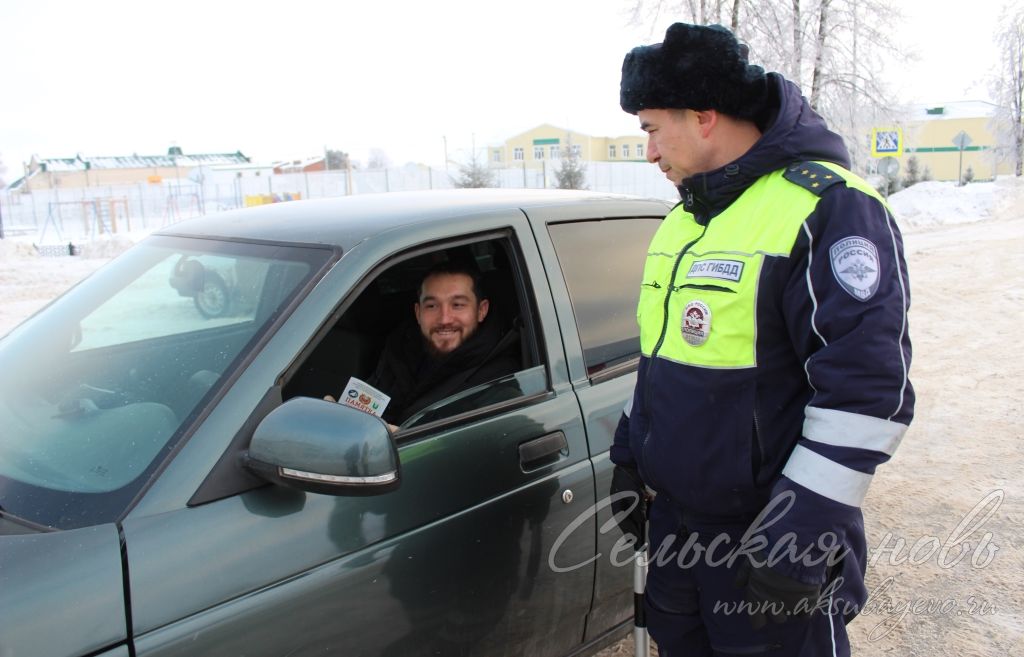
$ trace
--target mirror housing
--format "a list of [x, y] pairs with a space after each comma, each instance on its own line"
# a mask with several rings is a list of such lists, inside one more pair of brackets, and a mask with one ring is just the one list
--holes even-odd
[[269, 413], [258, 425], [243, 460], [245, 466], [260, 477], [272, 483], [309, 492], [332, 495], [375, 495], [394, 491], [400, 486], [400, 463], [397, 449], [384, 422], [379, 418], [343, 404], [299, 396], [286, 402]]

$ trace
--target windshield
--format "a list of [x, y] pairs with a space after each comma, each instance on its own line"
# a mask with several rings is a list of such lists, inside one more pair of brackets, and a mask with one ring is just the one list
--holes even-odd
[[333, 257], [330, 249], [153, 236], [102, 268], [0, 341], [0, 509], [34, 523], [59, 528], [71, 528], [112, 521], [120, 515], [183, 436], [192, 420], [293, 298]]

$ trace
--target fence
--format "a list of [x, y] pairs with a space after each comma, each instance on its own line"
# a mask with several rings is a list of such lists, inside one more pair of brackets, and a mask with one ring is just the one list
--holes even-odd
[[[40, 190], [28, 192], [0, 191], [0, 229], [3, 237], [21, 237], [39, 244], [63, 244], [88, 240], [100, 235], [137, 231], [152, 231], [184, 219], [218, 211], [271, 202], [343, 196], [355, 194], [452, 188], [457, 172], [417, 165], [384, 169], [268, 175], [223, 171], [213, 172], [200, 182], [184, 179], [128, 185]], [[670, 199], [677, 198], [677, 192], [656, 167], [646, 163], [618, 163], [592, 162], [586, 164], [586, 188], [595, 191]], [[534, 169], [525, 168], [493, 169], [496, 185], [503, 188], [540, 188], [556, 186], [553, 167]]]

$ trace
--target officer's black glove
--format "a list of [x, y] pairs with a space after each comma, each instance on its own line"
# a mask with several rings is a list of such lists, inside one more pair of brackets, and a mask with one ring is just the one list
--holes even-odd
[[646, 538], [644, 529], [647, 516], [647, 497], [645, 488], [638, 471], [635, 467], [616, 465], [613, 471], [610, 493], [612, 497], [611, 508], [619, 528], [627, 538], [632, 540], [635, 547], [642, 546]]
[[[780, 625], [790, 619], [808, 615], [817, 606], [821, 588], [821, 584], [808, 584], [774, 571], [766, 564], [759, 567], [751, 563], [749, 558], [743, 557], [739, 566], [735, 582], [736, 587], [745, 587], [745, 601], [750, 604], [750, 621], [752, 628], [756, 630], [765, 626], [768, 620]], [[763, 564], [764, 559], [759, 557], [758, 562]]]

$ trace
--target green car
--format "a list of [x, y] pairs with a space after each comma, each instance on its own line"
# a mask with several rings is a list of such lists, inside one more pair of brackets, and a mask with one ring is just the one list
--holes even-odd
[[[669, 208], [667, 202], [582, 192], [527, 190], [455, 190], [293, 202], [224, 213], [175, 224], [149, 237], [93, 274], [0, 340], [0, 656], [11, 657], [226, 655], [528, 655], [538, 657], [590, 654], [624, 635], [632, 624], [632, 567], [607, 505], [612, 434], [634, 385], [640, 347], [635, 312], [647, 244]], [[492, 320], [519, 334], [520, 365], [514, 374], [458, 392], [419, 411], [392, 431], [379, 417], [323, 398], [372, 373], [388, 333], [411, 315], [420, 279], [435, 262], [472, 258], [487, 286]]]

